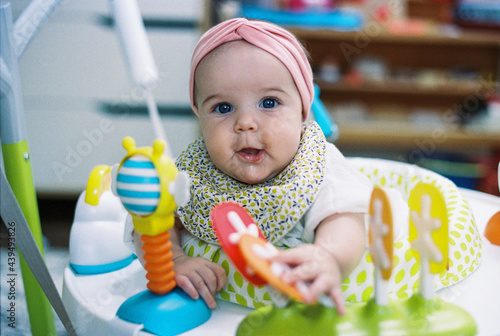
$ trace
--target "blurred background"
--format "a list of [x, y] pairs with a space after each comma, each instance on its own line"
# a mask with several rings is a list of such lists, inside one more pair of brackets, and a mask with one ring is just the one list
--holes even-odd
[[[211, 26], [222, 20], [237, 16], [263, 19], [279, 23], [293, 32], [308, 50], [322, 100], [339, 129], [339, 136], [335, 143], [346, 156], [375, 157], [413, 163], [435, 171], [451, 179], [459, 186], [498, 195], [497, 169], [500, 158], [500, 2], [496, 0], [282, 0], [239, 1], [177, 0], [138, 0], [159, 73], [159, 80], [153, 91], [172, 152], [175, 157], [199, 134], [197, 122], [189, 106], [188, 87], [189, 65], [191, 53], [200, 35]], [[77, 197], [85, 187], [90, 170], [97, 165], [118, 163], [125, 153], [121, 145], [122, 138], [131, 134], [140, 146], [151, 145], [155, 137], [148, 116], [144, 93], [131, 81], [107, 0], [67, 0], [60, 6], [20, 59], [19, 67], [28, 134], [43, 231], [53, 245], [66, 247]], [[29, 1], [17, 0], [12, 2], [15, 19]]]

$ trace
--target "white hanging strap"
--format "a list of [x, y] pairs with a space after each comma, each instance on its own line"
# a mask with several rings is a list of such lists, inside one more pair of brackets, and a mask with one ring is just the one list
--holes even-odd
[[77, 336], [76, 332], [73, 326], [46, 265], [27, 222], [4, 173], [0, 168], [0, 216], [3, 220], [5, 224], [10, 223], [15, 223], [16, 235], [16, 246], [22, 254], [26, 262], [39, 284], [70, 336]]
[[149, 115], [150, 119], [154, 132], [156, 139], [160, 139], [165, 141], [166, 145], [164, 152], [168, 157], [172, 158], [172, 155], [170, 147], [168, 143], [166, 135], [157, 106], [156, 101], [151, 91], [147, 89], [144, 89], [145, 96]]

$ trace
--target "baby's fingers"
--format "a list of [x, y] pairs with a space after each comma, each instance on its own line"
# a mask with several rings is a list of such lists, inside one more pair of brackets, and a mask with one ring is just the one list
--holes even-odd
[[309, 286], [304, 296], [305, 296], [306, 302], [313, 303], [317, 301], [319, 297], [325, 293], [329, 293], [332, 287], [333, 287], [333, 283], [329, 277], [325, 275], [319, 275]]
[[327, 295], [334, 303], [338, 313], [343, 316], [345, 309], [345, 304], [342, 290], [339, 283], [338, 283], [333, 279], [325, 275], [320, 275], [306, 290], [302, 291], [304, 296], [305, 302], [311, 304], [319, 300], [319, 301], [328, 306], [332, 304], [328, 298], [324, 297], [322, 301], [321, 297]]
[[203, 266], [197, 270], [197, 276], [192, 278], [191, 280], [194, 286], [197, 290], [202, 299], [203, 299], [210, 308], [215, 308], [216, 304], [214, 296], [216, 291], [217, 281], [215, 276], [213, 272], [209, 269]]
[[197, 273], [195, 272], [188, 275], [178, 275], [176, 278], [177, 285], [191, 297], [192, 299], [197, 300], [201, 297], [205, 302], [209, 308], [215, 308], [216, 305], [214, 297], [209, 289], [205, 283], [204, 279]]
[[285, 263], [289, 265], [297, 265], [302, 263], [306, 260], [310, 258], [311, 253], [311, 249], [309, 245], [302, 245], [295, 248], [283, 251], [271, 259], [271, 260], [276, 262]]
[[183, 275], [178, 275], [177, 273], [176, 278], [176, 282], [178, 287], [180, 288], [189, 295], [192, 299], [196, 300], [199, 298], [199, 294], [197, 290], [191, 281], [187, 276]]
[[336, 306], [337, 311], [340, 315], [344, 315], [345, 311], [345, 303], [342, 289], [338, 286], [334, 286], [330, 291], [330, 296], [334, 302]]
[[341, 315], [343, 315], [345, 310], [345, 305], [343, 293], [339, 283], [334, 279], [324, 275], [318, 277], [310, 286], [306, 292], [305, 296], [308, 303], [312, 303], [318, 300], [328, 306], [330, 305], [328, 298], [325, 297], [326, 300], [321, 300], [321, 295], [328, 295], [335, 305], [337, 312]]
[[214, 309], [216, 306], [216, 304], [214, 296], [207, 286], [201, 286], [203, 287], [199, 287], [198, 290], [199, 294], [205, 302], [209, 308]]
[[309, 263], [304, 263], [284, 272], [281, 277], [284, 282], [289, 284], [293, 284], [297, 282], [309, 282], [314, 280], [318, 276], [318, 271], [314, 265]]
[[227, 276], [226, 272], [223, 267], [220, 266], [216, 264], [212, 264], [210, 265], [215, 275], [217, 282], [216, 289], [215, 287], [215, 292], [216, 292], [222, 289], [225, 285], [227, 281]]

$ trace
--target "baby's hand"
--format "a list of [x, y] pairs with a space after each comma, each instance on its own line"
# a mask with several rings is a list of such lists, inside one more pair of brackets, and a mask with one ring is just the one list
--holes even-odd
[[178, 286], [182, 289], [192, 298], [196, 300], [201, 296], [208, 306], [213, 309], [216, 306], [215, 297], [216, 292], [220, 290], [226, 283], [226, 272], [221, 266], [203, 258], [193, 257], [183, 255], [174, 259], [175, 280]]
[[301, 281], [308, 284], [306, 291], [301, 291], [307, 303], [314, 303], [323, 294], [329, 295], [336, 305], [338, 313], [342, 315], [344, 312], [344, 302], [343, 293], [341, 287], [341, 273], [339, 264], [333, 254], [325, 248], [319, 245], [309, 244], [304, 244], [295, 248], [284, 251], [271, 260], [274, 261], [284, 263], [291, 267], [291, 269], [282, 274], [282, 278], [284, 282], [291, 284]]
[[[196, 300], [201, 296], [208, 306], [213, 309], [216, 305], [214, 297], [216, 292], [220, 290], [225, 285], [227, 277], [224, 268], [206, 259], [186, 256], [179, 244], [179, 236], [178, 232], [175, 228], [171, 231], [172, 251], [174, 254], [173, 260], [174, 264], [175, 280], [178, 286], [182, 289], [192, 298]], [[144, 255], [140, 234], [135, 231], [133, 233], [136, 254], [142, 265], [145, 266]]]

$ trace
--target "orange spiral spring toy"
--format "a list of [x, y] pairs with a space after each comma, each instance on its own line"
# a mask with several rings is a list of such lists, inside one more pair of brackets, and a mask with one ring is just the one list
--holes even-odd
[[174, 263], [172, 260], [173, 254], [171, 250], [172, 244], [170, 241], [170, 234], [168, 231], [154, 236], [146, 235], [142, 235], [141, 239], [143, 242], [144, 259], [146, 263], [144, 267], [147, 272], [146, 278], [149, 280], [147, 287], [150, 291], [158, 295], [163, 295], [168, 293], [176, 286], [175, 277], [175, 272], [173, 271]]

